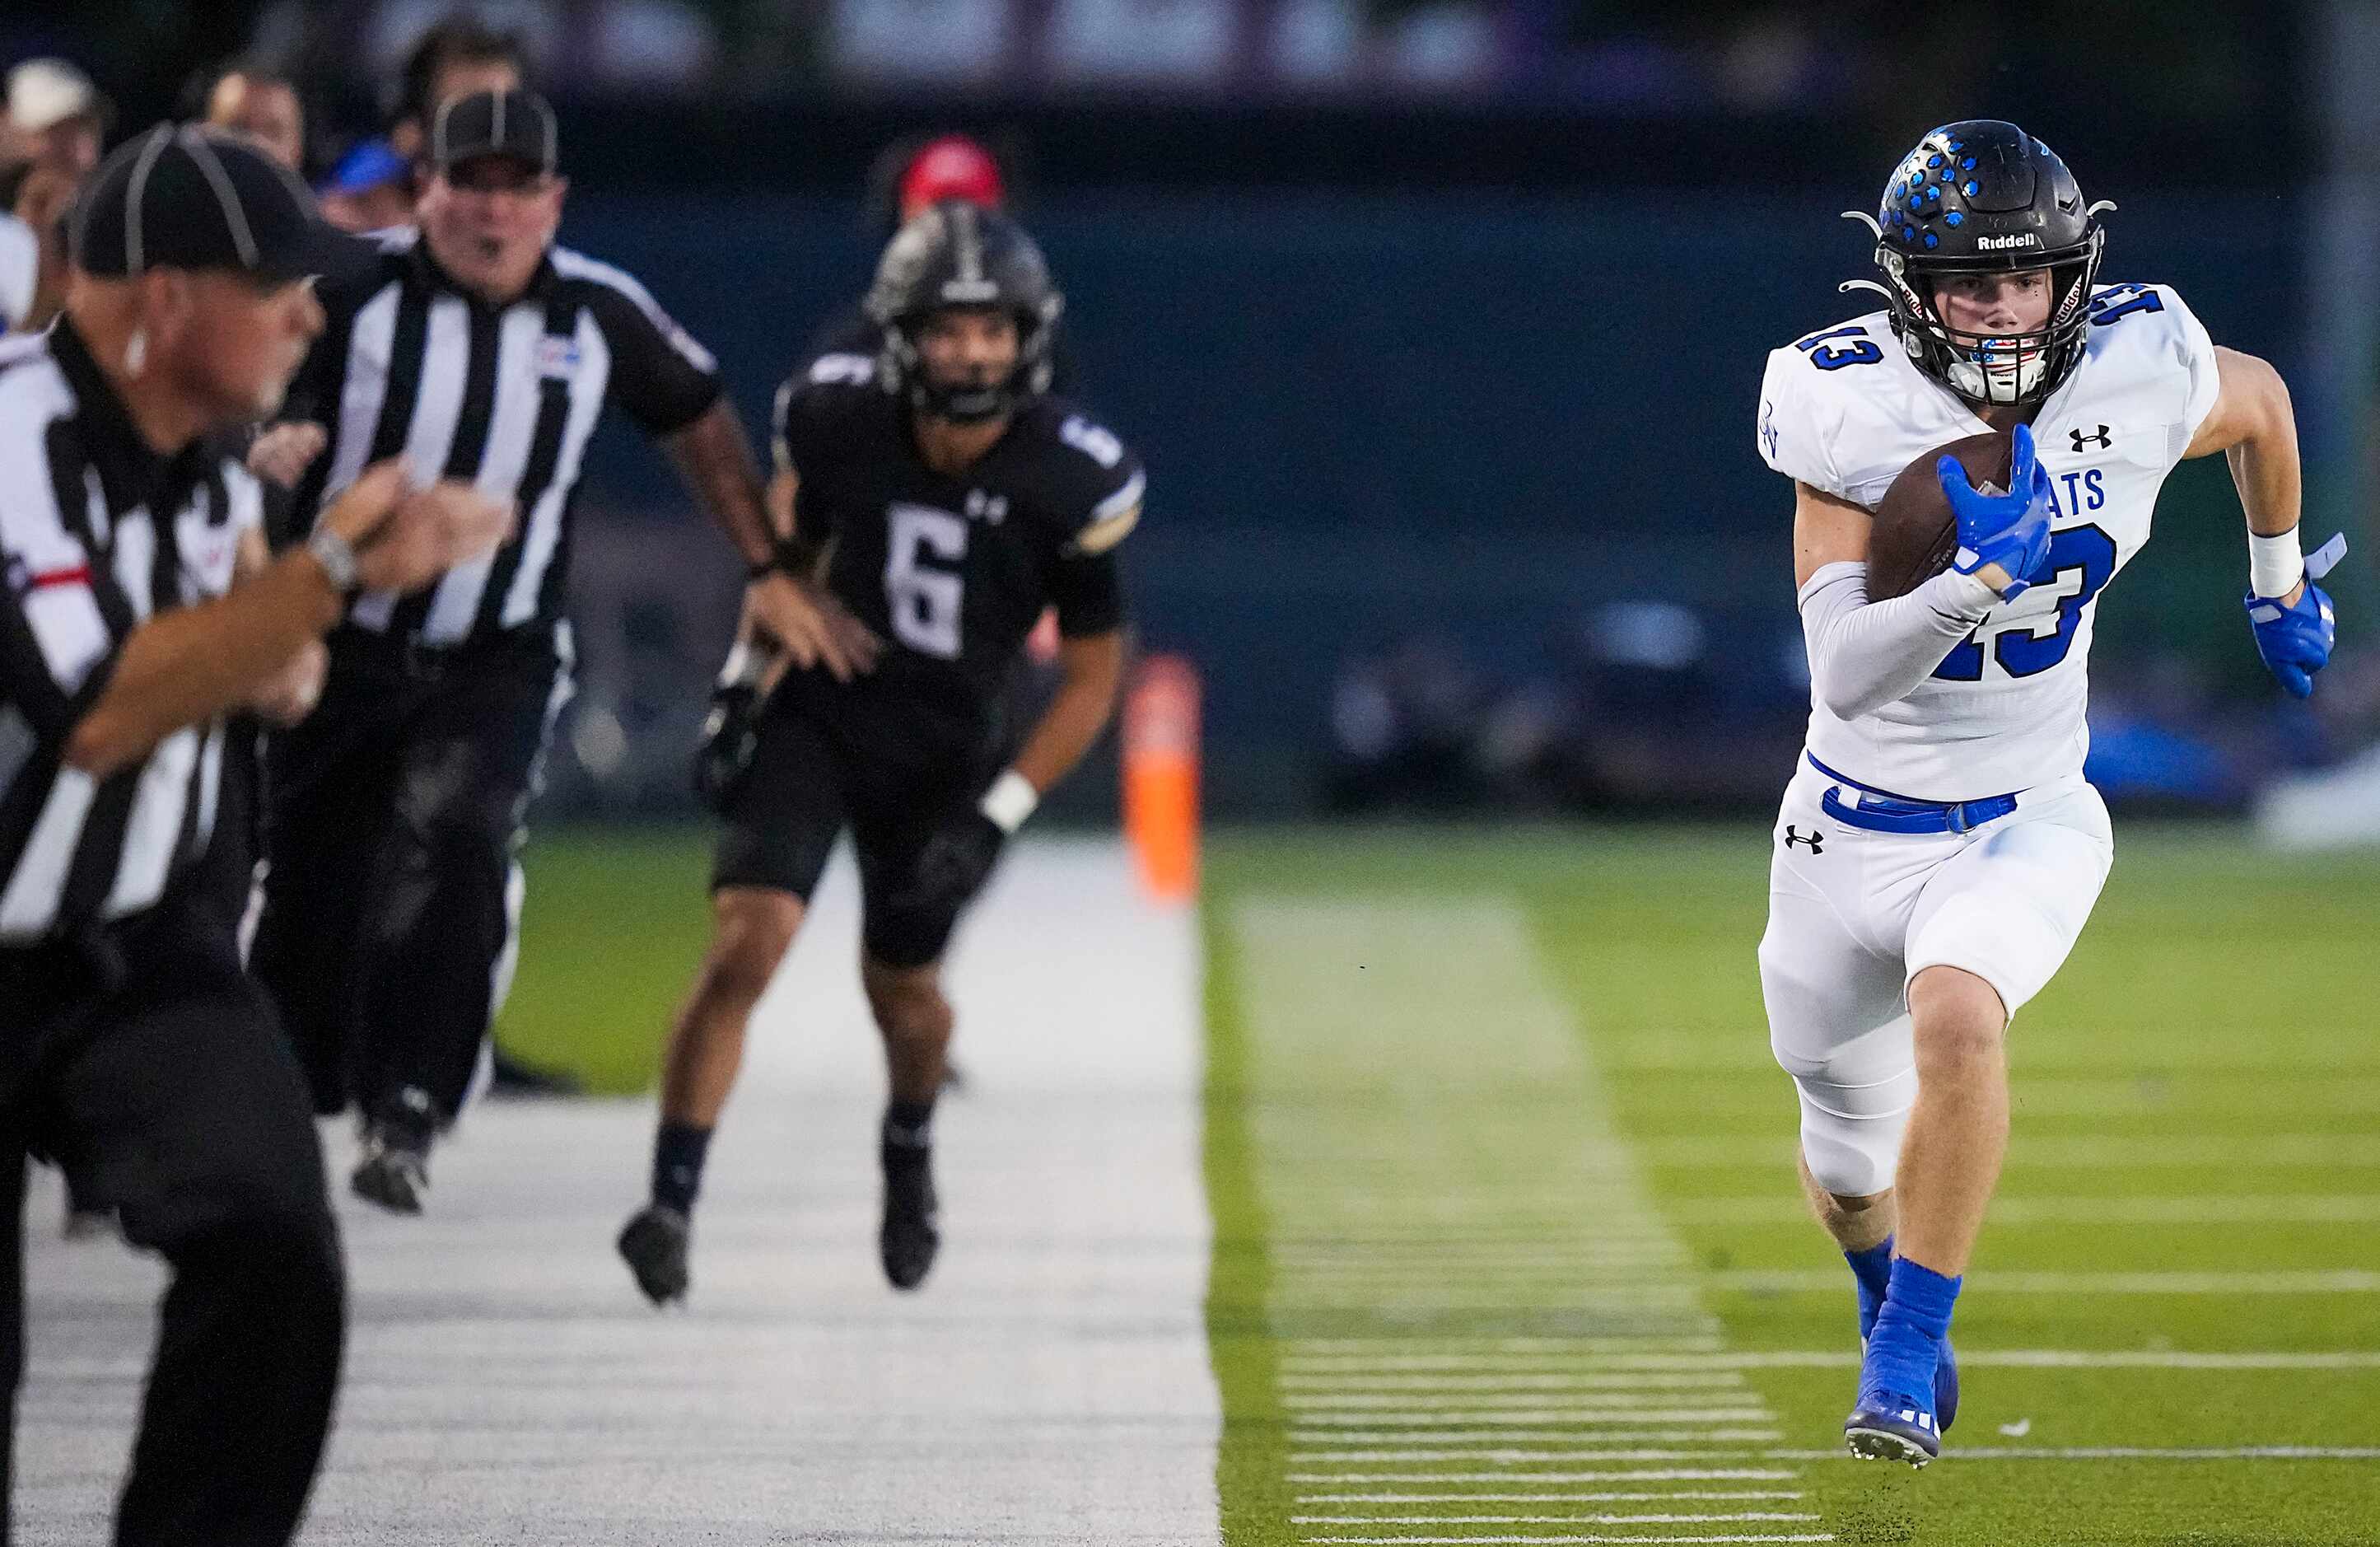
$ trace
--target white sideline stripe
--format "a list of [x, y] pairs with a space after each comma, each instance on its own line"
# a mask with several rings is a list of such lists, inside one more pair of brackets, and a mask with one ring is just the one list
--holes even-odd
[[1296, 1501], [1302, 1504], [1333, 1504], [1532, 1503], [1594, 1503], [1688, 1501], [1699, 1502], [1798, 1501], [1805, 1496], [1802, 1492], [1769, 1490], [1685, 1490], [1662, 1492], [1402, 1493], [1394, 1492], [1363, 1492], [1301, 1494]]
[[[1563, 1484], [1586, 1482], [1717, 1481], [1780, 1481], [1799, 1479], [1797, 1470], [1762, 1468], [1649, 1468], [1526, 1473], [1507, 1472], [1330, 1473], [1287, 1473], [1284, 1480], [1296, 1483], [1442, 1483], [1478, 1482], [1511, 1484], [1523, 1482]], [[1465, 1459], [1483, 1459], [1473, 1455]]]
[[[2225, 1135], [2017, 1137], [2010, 1142], [2006, 1165], [2010, 1170], [2053, 1167], [2073, 1170], [2143, 1168], [2218, 1168], [2229, 1171], [2311, 1166], [2362, 1168], [2380, 1167], [2380, 1139], [2367, 1133], [2275, 1133], [2244, 1139]], [[1640, 1141], [1639, 1150], [1644, 1164], [1659, 1169], [1726, 1169], [1791, 1162], [1793, 1143], [1790, 1125], [1783, 1138], [1744, 1135], [1656, 1139]]]
[[[2046, 1448], [1948, 1446], [1941, 1459], [1979, 1460], [2093, 1460], [2129, 1459], [2195, 1461], [2257, 1460], [2380, 1460], [2380, 1447], [2188, 1447], [2184, 1448], [2094, 1447]], [[1759, 1453], [1765, 1458], [1785, 1460], [1826, 1460], [1851, 1459], [1842, 1450], [1774, 1450]]]
[[[2364, 1223], [2380, 1220], [2380, 1193], [2292, 1196], [2266, 1194], [2122, 1197], [2006, 1195], [1993, 1200], [1988, 1218], [1993, 1226], [2069, 1224], [2117, 1225], [2183, 1224], [2265, 1224]], [[1805, 1203], [1790, 1193], [1782, 1197], [1756, 1196], [1682, 1200], [1669, 1205], [1672, 1218], [1683, 1224], [1805, 1224], [1808, 1216]]]
[[1469, 1525], [1592, 1525], [1596, 1526], [1708, 1524], [1791, 1523], [1819, 1520], [1816, 1513], [1753, 1511], [1701, 1514], [1609, 1514], [1439, 1516], [1293, 1516], [1290, 1523], [1301, 1525], [1421, 1525], [1442, 1526]]
[[[1970, 1293], [2083, 1296], [2097, 1294], [2288, 1296], [2380, 1293], [2380, 1270], [2283, 1270], [2279, 1271], [2172, 1271], [2081, 1273], [2024, 1271], [1980, 1272], [1967, 1275]], [[1706, 1275], [1722, 1288], [1753, 1293], [1841, 1293], [1845, 1276], [1840, 1270], [1727, 1270]]]

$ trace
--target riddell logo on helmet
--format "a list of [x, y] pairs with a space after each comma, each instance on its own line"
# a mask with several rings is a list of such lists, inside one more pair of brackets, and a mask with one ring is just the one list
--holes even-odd
[[2001, 250], [2039, 245], [2039, 238], [2034, 233], [2026, 232], [2004, 237], [1985, 236], [1978, 238], [1977, 245], [1980, 250]]

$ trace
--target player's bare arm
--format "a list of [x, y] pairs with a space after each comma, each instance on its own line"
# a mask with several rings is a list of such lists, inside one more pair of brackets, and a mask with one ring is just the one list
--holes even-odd
[[[2261, 358], [2219, 346], [2215, 350], [2221, 383], [2216, 403], [2184, 454], [2187, 458], [2225, 453], [2251, 533], [2260, 537], [2280, 537], [2295, 531], [2301, 517], [2302, 472], [2291, 399], [2287, 385], [2274, 367]], [[2294, 605], [2303, 594], [2302, 576], [2281, 599]]]
[[1037, 791], [1045, 793], [1072, 771], [1104, 729], [1116, 703], [1125, 654], [1123, 630], [1062, 640], [1057, 657], [1061, 681], [1054, 696], [1012, 765]]
[[723, 397], [662, 443], [688, 488], [736, 547], [755, 577], [747, 596], [747, 612], [761, 630], [779, 641], [797, 664], [823, 664], [840, 681], [872, 669], [879, 646], [874, 636], [828, 596], [783, 568], [750, 444], [732, 406]]

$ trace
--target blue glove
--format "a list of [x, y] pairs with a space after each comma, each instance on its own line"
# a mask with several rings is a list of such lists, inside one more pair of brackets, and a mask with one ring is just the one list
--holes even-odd
[[2244, 600], [2258, 652], [2266, 667], [2289, 695], [2301, 700], [2311, 696], [2313, 676], [2329, 660], [2335, 640], [2335, 613], [2332, 599], [2313, 583], [2346, 552], [2342, 533], [2308, 559], [2303, 591], [2294, 607], [2284, 604], [2278, 598], [2261, 598], [2251, 592]]
[[2051, 498], [2049, 473], [2038, 464], [2030, 426], [2020, 424], [2013, 432], [2010, 493], [1990, 495], [1976, 489], [1956, 457], [1945, 456], [1937, 463], [1937, 477], [1953, 513], [1960, 544], [1950, 567], [1971, 576], [1986, 565], [1998, 564], [2012, 578], [2000, 598], [2010, 602], [2046, 577], [2042, 571], [2050, 544]]

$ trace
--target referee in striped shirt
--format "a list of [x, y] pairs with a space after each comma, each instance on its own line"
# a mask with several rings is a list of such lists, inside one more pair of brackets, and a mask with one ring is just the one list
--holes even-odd
[[246, 883], [237, 844], [216, 841], [245, 771], [225, 753], [224, 714], [248, 708], [302, 714], [319, 676], [314, 650], [352, 587], [417, 590], [457, 559], [485, 553], [509, 528], [510, 507], [455, 482], [407, 494], [400, 464], [372, 469], [325, 512], [307, 547], [266, 564], [258, 532], [261, 492], [221, 433], [271, 411], [324, 320], [308, 279], [336, 253], [302, 186], [243, 141], [167, 124], [124, 145], [94, 172], [69, 227], [73, 265], [64, 316], [49, 333], [0, 343], [0, 1544], [5, 1547], [15, 1389], [22, 1366], [21, 1215], [27, 1154], [55, 1162], [84, 1205], [115, 1211], [128, 1240], [164, 1255], [174, 1272], [114, 1540], [129, 1547], [258, 1547], [286, 1542], [300, 1517], [328, 1425], [345, 1333], [340, 1253], [302, 1082], [261, 993], [242, 974], [236, 931]]
[[419, 228], [385, 237], [376, 271], [323, 291], [330, 322], [291, 396], [321, 416], [321, 428], [288, 427], [321, 448], [296, 483], [296, 526], [378, 459], [404, 453], [419, 476], [461, 480], [517, 505], [518, 532], [493, 554], [410, 598], [382, 591], [362, 595], [330, 640], [330, 675], [322, 707], [269, 749], [264, 902], [251, 964], [278, 1001], [322, 1113], [357, 1105], [364, 1120], [364, 1152], [351, 1182], [358, 1195], [399, 1213], [420, 1210], [431, 1139], [462, 1107], [507, 979], [523, 886], [514, 858], [552, 719], [570, 691], [570, 643], [564, 614], [573, 504], [584, 449], [604, 406], [614, 403], [669, 452], [688, 486], [751, 566], [747, 605], [757, 627], [842, 676], [866, 666], [869, 636], [825, 595], [779, 564], [748, 444], [710, 359], [630, 275], [553, 243], [564, 198], [554, 118], [542, 98], [516, 90], [467, 94], [442, 104], [431, 128]]

